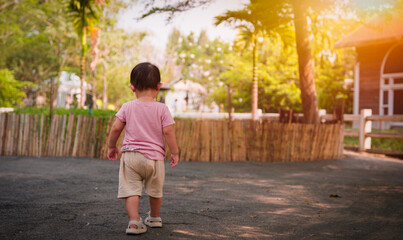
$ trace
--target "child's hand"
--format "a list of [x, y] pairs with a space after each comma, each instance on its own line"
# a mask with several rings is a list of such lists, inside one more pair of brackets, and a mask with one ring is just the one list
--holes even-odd
[[170, 162], [171, 167], [173, 167], [177, 166], [179, 159], [179, 155], [177, 154], [171, 154], [171, 164]]
[[117, 159], [118, 154], [119, 156], [119, 151], [117, 147], [111, 147], [113, 148], [108, 148], [108, 159], [114, 161], [118, 160]]

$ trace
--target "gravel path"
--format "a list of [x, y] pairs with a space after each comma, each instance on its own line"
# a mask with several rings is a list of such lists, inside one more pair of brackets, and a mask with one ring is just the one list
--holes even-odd
[[[403, 239], [403, 161], [386, 159], [347, 153], [345, 159], [295, 163], [218, 163], [182, 162], [175, 168], [170, 168], [166, 162], [166, 180], [161, 215], [164, 226], [160, 229], [149, 229], [147, 233], [137, 236], [127, 236], [124, 231], [128, 221], [124, 206], [124, 201], [116, 198], [117, 192], [119, 162], [86, 158], [14, 157], [0, 156], [0, 239], [169, 239]], [[145, 194], [140, 203], [140, 211], [143, 217], [148, 210], [148, 198]]]

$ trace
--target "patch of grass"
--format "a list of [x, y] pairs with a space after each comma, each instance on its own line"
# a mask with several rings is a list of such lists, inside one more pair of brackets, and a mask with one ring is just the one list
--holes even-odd
[[[92, 109], [90, 114], [89, 109], [77, 108], [66, 109], [64, 108], [55, 108], [54, 110], [54, 114], [61, 115], [67, 115], [72, 114], [77, 115], [90, 116], [105, 118], [112, 116], [113, 116], [117, 113], [115, 111], [98, 109]], [[50, 115], [50, 111], [48, 107], [39, 108], [33, 107], [26, 107], [24, 108], [19, 108], [14, 110], [14, 113], [23, 114], [34, 114], [32, 115], [39, 114]]]
[[[399, 139], [393, 139], [375, 138], [371, 138], [371, 148], [374, 149], [384, 150], [397, 151], [403, 151], [403, 140]], [[344, 144], [348, 146], [353, 146], [358, 147], [359, 141], [357, 137], [351, 137], [347, 136], [345, 137], [344, 138]], [[394, 129], [386, 130], [372, 129], [373, 132], [380, 133], [399, 133], [403, 134], [403, 129]], [[353, 129], [349, 129], [347, 130], [351, 130]]]

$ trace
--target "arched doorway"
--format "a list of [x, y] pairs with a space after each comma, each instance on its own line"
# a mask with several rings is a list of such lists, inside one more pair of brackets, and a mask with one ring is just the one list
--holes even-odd
[[[380, 115], [390, 115], [403, 114], [403, 41], [400, 41], [392, 46], [385, 55], [382, 63], [380, 77], [381, 75], [380, 84], [380, 107], [379, 111]], [[391, 123], [391, 125], [396, 125], [395, 123]], [[403, 125], [401, 124], [397, 124], [398, 125]]]

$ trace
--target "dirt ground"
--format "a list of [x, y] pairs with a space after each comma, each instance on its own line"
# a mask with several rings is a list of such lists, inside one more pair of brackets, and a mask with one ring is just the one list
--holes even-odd
[[[164, 226], [160, 229], [148, 229], [147, 233], [137, 236], [126, 236], [125, 231], [128, 221], [124, 206], [124, 201], [117, 199], [118, 174], [119, 162], [87, 158], [13, 157], [0, 156], [0, 239], [185, 239], [403, 239], [403, 161], [356, 154], [347, 151], [345, 159], [294, 163], [260, 163], [256, 162], [232, 163], [181, 162], [176, 168], [170, 168], [166, 162], [166, 178], [161, 215]], [[148, 208], [148, 197], [144, 195], [140, 203], [140, 212], [144, 219]]]

